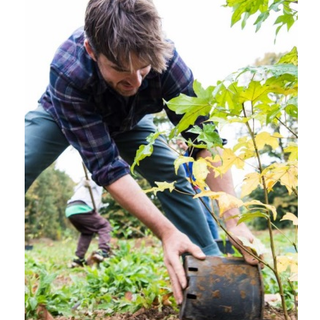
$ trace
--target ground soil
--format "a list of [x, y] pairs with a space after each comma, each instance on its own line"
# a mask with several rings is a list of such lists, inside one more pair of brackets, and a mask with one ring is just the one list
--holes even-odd
[[[111, 317], [105, 316], [101, 313], [97, 312], [96, 316], [91, 318], [98, 320], [179, 320], [179, 316], [178, 312], [169, 306], [165, 306], [162, 310], [154, 309], [139, 309], [136, 313], [132, 314], [121, 314], [115, 315]], [[258, 320], [286, 320], [284, 315], [282, 311], [267, 304], [264, 309], [264, 314], [262, 319], [255, 319]], [[44, 316], [39, 318], [42, 320], [74, 320], [74, 318], [60, 317], [55, 318], [45, 312], [44, 313], [40, 312]], [[296, 316], [292, 312], [288, 315], [290, 320], [297, 320]], [[86, 319], [92, 319], [87, 317], [86, 317]]]

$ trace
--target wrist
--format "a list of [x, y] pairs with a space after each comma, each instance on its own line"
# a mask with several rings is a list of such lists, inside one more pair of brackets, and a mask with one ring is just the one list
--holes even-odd
[[232, 228], [237, 226], [239, 220], [240, 212], [238, 208], [234, 208], [225, 212], [223, 215], [226, 227], [228, 229]]

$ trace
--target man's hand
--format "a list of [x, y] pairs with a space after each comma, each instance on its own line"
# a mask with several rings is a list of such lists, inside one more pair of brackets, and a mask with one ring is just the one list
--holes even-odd
[[[242, 242], [238, 237], [246, 238], [250, 244], [255, 238], [245, 223], [237, 224], [239, 217], [240, 213], [238, 208], [233, 208], [223, 213], [223, 218], [225, 222], [227, 230], [236, 241], [242, 243]], [[211, 191], [219, 192], [221, 191], [236, 197], [236, 193], [234, 187], [232, 175], [230, 170], [223, 175], [216, 177], [214, 170], [210, 169], [206, 181]], [[231, 243], [240, 251], [244, 258], [247, 263], [254, 265], [259, 263], [259, 261], [253, 257], [230, 238]], [[198, 157], [212, 157], [208, 150], [202, 150], [198, 152]], [[248, 247], [245, 248], [250, 252], [252, 252], [252, 249]], [[212, 164], [215, 166], [219, 166], [220, 162]], [[218, 150], [221, 155], [222, 150]], [[262, 263], [260, 267], [263, 267]]]
[[183, 266], [181, 262], [180, 257], [183, 253], [188, 253], [192, 254], [195, 258], [199, 259], [204, 260], [206, 256], [198, 246], [192, 243], [186, 235], [176, 230], [176, 231], [162, 239], [162, 241], [164, 252], [164, 261], [168, 271], [175, 299], [178, 305], [182, 304], [183, 300], [183, 289], [185, 289], [187, 285], [187, 281], [185, 272]]
[[[246, 224], [242, 223], [239, 224], [232, 227], [227, 228], [228, 231], [235, 240], [244, 246], [243, 242], [237, 237], [246, 238], [252, 244], [255, 238], [254, 236], [249, 229]], [[251, 255], [238, 245], [234, 240], [229, 237], [229, 239], [233, 246], [237, 248], [241, 253], [246, 262], [252, 265], [255, 265], [259, 263], [259, 260], [258, 260]], [[249, 247], [245, 247], [249, 252], [253, 252], [251, 248]], [[263, 259], [263, 255], [260, 255], [259, 258]], [[262, 263], [260, 265], [262, 269], [264, 266]]]
[[141, 189], [135, 180], [129, 175], [124, 176], [105, 188], [122, 207], [130, 212], [149, 228], [162, 242], [164, 253], [164, 261], [168, 271], [172, 286], [174, 296], [178, 304], [181, 304], [183, 300], [183, 294], [182, 290], [187, 286], [187, 282], [186, 275], [180, 257], [184, 253], [190, 253], [196, 258], [201, 259], [205, 259], [205, 255], [200, 248], [191, 242], [189, 238], [178, 230], [152, 202]]

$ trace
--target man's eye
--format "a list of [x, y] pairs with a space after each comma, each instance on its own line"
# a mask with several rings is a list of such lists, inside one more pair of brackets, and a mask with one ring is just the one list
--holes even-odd
[[114, 70], [116, 70], [118, 72], [127, 72], [129, 71], [119, 68], [114, 68]]

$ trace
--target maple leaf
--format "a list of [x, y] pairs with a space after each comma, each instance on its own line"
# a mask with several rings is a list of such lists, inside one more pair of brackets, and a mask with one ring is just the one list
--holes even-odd
[[241, 198], [246, 197], [244, 196], [248, 195], [260, 185], [261, 185], [261, 179], [260, 174], [256, 172], [252, 172], [245, 175], [241, 192]]
[[296, 46], [294, 46], [292, 50], [288, 53], [282, 56], [279, 60], [278, 64], [293, 64], [294, 66], [298, 66], [298, 54]]
[[155, 195], [158, 191], [162, 192], [168, 189], [171, 193], [174, 189], [174, 185], [176, 181], [172, 182], [173, 183], [163, 182], [156, 182], [155, 180], [155, 184], [159, 187], [153, 187], [149, 189], [143, 191], [146, 193], [151, 192], [153, 192]]
[[255, 205], [262, 206], [271, 211], [273, 215], [273, 219], [276, 220], [277, 216], [277, 212], [275, 207], [271, 205], [265, 204], [257, 200], [253, 200], [243, 203], [243, 206], [248, 207], [252, 205]]
[[287, 212], [281, 219], [280, 221], [287, 220], [289, 220], [293, 222], [293, 225], [298, 225], [298, 220], [297, 216], [290, 212]]
[[258, 256], [262, 255], [267, 252], [267, 250], [265, 246], [258, 238], [254, 237], [252, 242], [249, 241], [248, 238], [239, 236], [237, 236], [238, 238], [242, 243], [245, 247], [248, 247], [253, 250], [254, 253]]
[[294, 191], [298, 184], [298, 174], [297, 161], [292, 161], [294, 162], [289, 162], [285, 164], [279, 163], [274, 163], [269, 166], [263, 170], [262, 174], [265, 178], [266, 184], [269, 192], [271, 190], [275, 183], [279, 181], [283, 185], [287, 188], [289, 194], [291, 194], [293, 189]]
[[186, 163], [190, 163], [191, 162], [193, 163], [195, 161], [193, 157], [188, 157], [180, 155], [179, 155], [174, 162], [175, 171], [176, 175], [180, 166]]
[[248, 137], [242, 137], [238, 139], [238, 143], [233, 147], [233, 152], [239, 151], [241, 152], [238, 157], [244, 161], [245, 160], [251, 158], [255, 156], [255, 152], [254, 145], [251, 139], [248, 139]]
[[283, 256], [278, 256], [277, 259], [277, 269], [279, 273], [287, 271], [289, 269], [291, 273], [296, 274], [298, 273], [298, 257], [297, 253], [288, 253], [287, 255]]
[[192, 85], [197, 96], [195, 97], [188, 96], [184, 94], [181, 94], [177, 97], [165, 102], [169, 109], [173, 111], [177, 114], [183, 114], [183, 117], [171, 132], [169, 136], [171, 138], [176, 135], [193, 125], [199, 116], [205, 116], [209, 114], [212, 108], [214, 100], [213, 93], [214, 87], [210, 86], [206, 89], [202, 88], [200, 83], [196, 79]]
[[262, 132], [258, 134], [257, 134], [255, 138], [258, 150], [262, 150], [266, 144], [272, 147], [272, 149], [276, 149], [279, 145], [278, 137], [279, 138], [283, 137], [280, 134], [276, 133], [275, 132], [272, 136], [270, 133], [266, 132]]
[[216, 192], [209, 190], [208, 191], [204, 191], [200, 193], [195, 195], [194, 198], [205, 196], [209, 197], [209, 198], [217, 200], [219, 204], [220, 217], [222, 217], [225, 212], [233, 208], [238, 208], [242, 206], [243, 204], [242, 200], [238, 199], [238, 198], [224, 192]]
[[289, 142], [288, 148], [287, 146], [284, 150], [284, 152], [289, 153], [290, 153], [288, 160], [290, 161], [294, 161], [298, 159], [298, 148], [297, 144], [291, 142], [290, 144]]
[[216, 130], [216, 126], [213, 124], [203, 124], [202, 128], [198, 127], [200, 126], [195, 126], [189, 130], [187, 131], [189, 132], [197, 134], [197, 141], [202, 142], [204, 142], [208, 149], [212, 149], [218, 146], [222, 147], [222, 140]]
[[222, 154], [220, 157], [218, 154], [213, 161], [219, 161], [221, 156], [221, 158], [221, 165], [213, 169], [217, 172], [217, 176], [222, 175], [228, 171], [233, 165], [237, 167], [239, 169], [243, 169], [245, 164], [242, 157], [241, 156], [237, 156], [231, 149], [227, 148], [224, 148]]
[[270, 92], [270, 88], [268, 86], [264, 86], [258, 81], [251, 81], [249, 84], [248, 88], [241, 93], [239, 97], [240, 102], [252, 101], [253, 106], [257, 101], [261, 101], [265, 103], [269, 103], [273, 101], [269, 98], [268, 93]]
[[201, 158], [197, 159], [199, 160], [194, 161], [193, 166], [193, 175], [196, 181], [200, 181], [203, 182], [206, 178], [209, 172], [208, 168], [207, 167], [207, 162], [205, 159]]
[[140, 145], [139, 149], [136, 152], [136, 156], [135, 156], [133, 164], [131, 166], [131, 173], [134, 174], [134, 168], [137, 164], [139, 167], [139, 162], [145, 158], [152, 155], [153, 151], [153, 145], [158, 137], [162, 134], [164, 133], [156, 131], [155, 133], [152, 133], [145, 139], [150, 143], [146, 145]]

